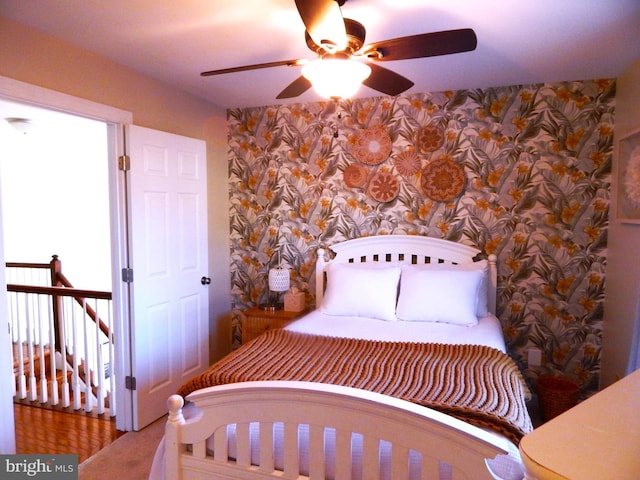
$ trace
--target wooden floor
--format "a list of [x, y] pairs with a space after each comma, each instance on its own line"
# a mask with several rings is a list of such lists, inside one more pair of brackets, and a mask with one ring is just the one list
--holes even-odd
[[117, 431], [115, 427], [115, 421], [81, 413], [71, 413], [32, 406], [14, 403], [15, 428], [16, 432], [16, 453], [29, 454], [35, 453], [72, 454], [77, 454], [79, 464], [125, 433]]

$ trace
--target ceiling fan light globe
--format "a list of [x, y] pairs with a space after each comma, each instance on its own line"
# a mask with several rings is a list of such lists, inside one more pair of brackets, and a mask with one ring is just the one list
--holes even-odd
[[318, 94], [326, 98], [348, 98], [355, 94], [363, 81], [371, 74], [371, 68], [365, 64], [356, 60], [330, 58], [332, 59], [317, 59], [305, 65], [302, 70], [302, 75], [309, 80]]

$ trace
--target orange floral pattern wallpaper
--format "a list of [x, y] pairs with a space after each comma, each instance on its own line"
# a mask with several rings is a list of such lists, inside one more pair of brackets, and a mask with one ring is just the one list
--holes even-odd
[[[284, 262], [292, 268], [292, 284], [307, 293], [308, 303], [313, 304], [315, 250], [320, 247], [360, 236], [378, 234], [412, 234], [438, 237], [469, 244], [499, 256], [498, 311], [510, 352], [531, 381], [541, 373], [567, 375], [580, 384], [584, 394], [597, 389], [600, 361], [615, 100], [615, 80], [604, 79], [420, 94], [228, 110], [232, 299], [236, 311], [266, 300], [266, 270], [273, 252], [280, 251]], [[544, 356], [541, 367], [527, 366], [527, 351], [538, 347]], [[239, 344], [240, 328], [234, 321], [234, 345]]]

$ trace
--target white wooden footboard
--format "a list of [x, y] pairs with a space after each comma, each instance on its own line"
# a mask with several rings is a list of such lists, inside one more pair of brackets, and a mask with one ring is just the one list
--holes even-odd
[[[269, 381], [240, 383], [198, 390], [186, 398], [198, 408], [194, 418], [185, 419], [182, 411], [183, 399], [175, 394], [168, 401], [170, 411], [165, 434], [165, 479], [229, 478], [234, 479], [299, 478], [326, 479], [331, 469], [336, 479], [352, 479], [352, 455], [358, 457], [364, 479], [379, 479], [383, 470], [387, 477], [395, 480], [412, 478], [439, 479], [443, 461], [455, 479], [491, 479], [484, 460], [507, 452], [507, 441], [449, 416], [415, 404], [375, 393], [341, 386], [302, 382]], [[308, 441], [309, 471], [301, 472], [299, 448], [298, 425], [304, 425], [308, 432]], [[282, 470], [276, 470], [273, 427], [282, 422], [284, 450]], [[335, 429], [335, 463], [327, 466], [325, 458], [326, 429]], [[235, 424], [234, 453], [229, 451], [228, 424]], [[259, 459], [251, 459], [251, 441], [259, 443]], [[249, 423], [259, 424], [259, 432], [251, 439]], [[360, 446], [351, 448], [354, 437], [362, 439]], [[418, 462], [417, 475], [414, 466], [409, 473], [410, 458], [412, 463]], [[381, 459], [383, 449], [387, 452], [389, 459]], [[362, 450], [356, 456], [356, 448]]]

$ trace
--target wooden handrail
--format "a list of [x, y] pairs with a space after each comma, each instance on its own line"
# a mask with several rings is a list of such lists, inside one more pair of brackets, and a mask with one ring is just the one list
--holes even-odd
[[6, 262], [6, 267], [9, 268], [36, 268], [49, 269], [50, 267], [50, 263], [38, 263], [18, 262]]
[[33, 286], [27, 285], [7, 284], [7, 290], [15, 292], [28, 293], [45, 294], [50, 295], [67, 296], [79, 298], [85, 298], [83, 297], [110, 300], [112, 299], [112, 293], [105, 291], [97, 291], [64, 287], [55, 287]]
[[73, 288], [73, 286], [69, 280], [67, 278], [62, 272], [59, 272], [57, 275], [58, 281], [61, 285], [66, 287]]

